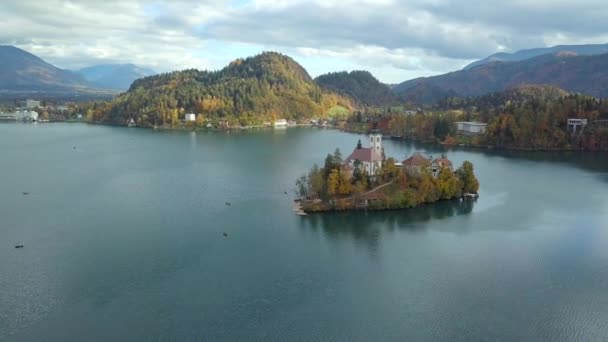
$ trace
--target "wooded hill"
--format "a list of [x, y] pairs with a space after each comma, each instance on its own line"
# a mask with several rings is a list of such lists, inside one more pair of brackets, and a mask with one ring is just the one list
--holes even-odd
[[398, 103], [398, 98], [387, 85], [380, 82], [368, 71], [354, 71], [348, 72], [344, 71], [325, 74], [318, 77], [314, 80], [321, 86], [352, 98], [361, 104], [367, 106], [386, 106], [393, 105]]
[[[495, 147], [509, 149], [546, 150], [572, 150], [579, 149], [608, 151], [608, 101], [578, 94], [572, 94], [553, 86], [523, 86], [476, 97], [459, 98], [451, 97], [439, 102], [432, 110], [414, 115], [406, 115], [402, 113], [393, 113], [377, 119], [385, 134], [426, 142], [442, 142], [448, 144], [464, 144]], [[487, 123], [486, 134], [471, 137], [460, 136], [456, 130], [456, 121], [477, 121]], [[576, 135], [568, 131], [567, 122], [569, 118], [587, 119], [589, 124], [583, 131], [579, 129]], [[350, 127], [359, 127], [358, 116], [354, 114], [349, 121]]]
[[135, 81], [127, 92], [110, 101], [93, 105], [87, 113], [87, 119], [91, 121], [125, 124], [132, 116], [139, 126], [177, 126], [187, 113], [192, 112], [200, 115], [197, 119], [198, 124], [204, 123], [206, 119], [228, 122], [232, 125], [254, 125], [275, 119], [302, 120], [327, 116], [331, 114], [349, 112], [356, 106], [351, 99], [320, 87], [309, 75], [305, 69], [288, 56], [273, 52], [267, 52], [244, 59], [237, 59], [224, 68], [218, 71], [185, 70], [147, 77]]

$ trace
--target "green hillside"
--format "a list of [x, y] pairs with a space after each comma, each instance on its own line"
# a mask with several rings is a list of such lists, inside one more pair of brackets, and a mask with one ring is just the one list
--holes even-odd
[[86, 114], [89, 121], [125, 124], [132, 116], [139, 126], [169, 125], [174, 126], [180, 123], [186, 113], [202, 114], [198, 120], [202, 123], [201, 118], [217, 121], [221, 120], [233, 125], [254, 125], [280, 118], [291, 120], [304, 120], [309, 118], [326, 116], [336, 105], [352, 110], [354, 105], [350, 99], [327, 90], [323, 89], [314, 82], [305, 69], [291, 58], [275, 52], [266, 52], [256, 56], [235, 60], [219, 71], [210, 71], [188, 70], [168, 73], [144, 78], [135, 81], [127, 92], [108, 102], [95, 104]]
[[385, 106], [397, 103], [397, 98], [390, 88], [390, 87], [378, 81], [372, 74], [367, 71], [356, 71], [348, 72], [344, 71], [325, 74], [318, 77], [314, 80], [321, 86], [352, 98], [364, 105], [371, 106]]

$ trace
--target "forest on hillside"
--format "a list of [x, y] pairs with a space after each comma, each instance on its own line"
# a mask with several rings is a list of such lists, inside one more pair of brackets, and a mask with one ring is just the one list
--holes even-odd
[[254, 125], [281, 118], [298, 121], [338, 113], [347, 113], [354, 107], [353, 100], [324, 89], [317, 85], [308, 74], [306, 70], [289, 57], [273, 52], [268, 52], [246, 59], [237, 59], [221, 70], [211, 71], [188, 70], [168, 73], [139, 79], [133, 83], [128, 91], [108, 102], [96, 102], [85, 108], [87, 121], [124, 124], [132, 117], [139, 126], [149, 127], [156, 126], [175, 126], [180, 125], [186, 113], [198, 113], [196, 124], [202, 125], [208, 122], [223, 122], [232, 126], [239, 125], [243, 126]]
[[[420, 141], [489, 146], [511, 149], [549, 150], [558, 149], [608, 150], [608, 126], [599, 120], [608, 120], [608, 101], [578, 94], [570, 94], [558, 88], [547, 86], [526, 86], [477, 97], [460, 98], [452, 97], [439, 102], [432, 110], [412, 115], [397, 113], [386, 114], [376, 118], [386, 134]], [[457, 134], [455, 121], [478, 121], [488, 124], [486, 133], [475, 137], [464, 137]], [[568, 118], [588, 119], [590, 123], [581, 134], [572, 135], [567, 128]], [[356, 127], [362, 117], [354, 115], [349, 119], [350, 127]]]
[[367, 106], [388, 106], [398, 103], [397, 97], [389, 87], [379, 81], [368, 71], [355, 71], [345, 72], [335, 72], [322, 75], [314, 80], [321, 86], [354, 99], [361, 104]]

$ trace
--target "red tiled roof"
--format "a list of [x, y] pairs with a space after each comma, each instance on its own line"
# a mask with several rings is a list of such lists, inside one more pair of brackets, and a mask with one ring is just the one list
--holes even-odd
[[373, 149], [369, 148], [355, 148], [352, 153], [345, 161], [346, 163], [350, 163], [351, 161], [358, 160], [362, 162], [367, 162], [382, 161], [382, 157]]
[[444, 157], [442, 157], [434, 160], [433, 163], [434, 163], [442, 167], [452, 167], [452, 162], [448, 159]]
[[413, 156], [407, 159], [402, 162], [403, 166], [409, 167], [414, 166], [420, 167], [423, 166], [430, 166], [431, 162], [426, 158], [420, 154], [416, 152]]

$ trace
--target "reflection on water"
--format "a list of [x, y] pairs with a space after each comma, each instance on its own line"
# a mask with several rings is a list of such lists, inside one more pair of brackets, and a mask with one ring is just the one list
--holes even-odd
[[452, 200], [444, 201], [411, 209], [367, 212], [320, 213], [302, 217], [301, 226], [316, 231], [322, 230], [329, 238], [351, 238], [357, 240], [369, 239], [374, 240], [381, 236], [383, 232], [397, 229], [413, 231], [426, 229], [428, 221], [439, 220], [462, 215], [469, 215], [472, 211], [476, 201], [469, 200]]
[[[393, 146], [402, 148], [406, 148], [409, 154], [414, 153], [410, 151], [421, 151], [425, 153], [435, 154], [455, 152], [475, 153], [479, 153], [489, 158], [505, 158], [515, 160], [521, 160], [532, 161], [542, 163], [553, 163], [566, 164], [589, 171], [596, 172], [605, 172], [608, 168], [608, 158], [605, 158], [605, 153], [599, 152], [563, 151], [534, 151], [504, 150], [483, 148], [450, 146], [428, 144], [417, 142], [397, 140], [387, 140], [386, 144], [389, 148]], [[397, 155], [398, 159], [403, 156]]]

